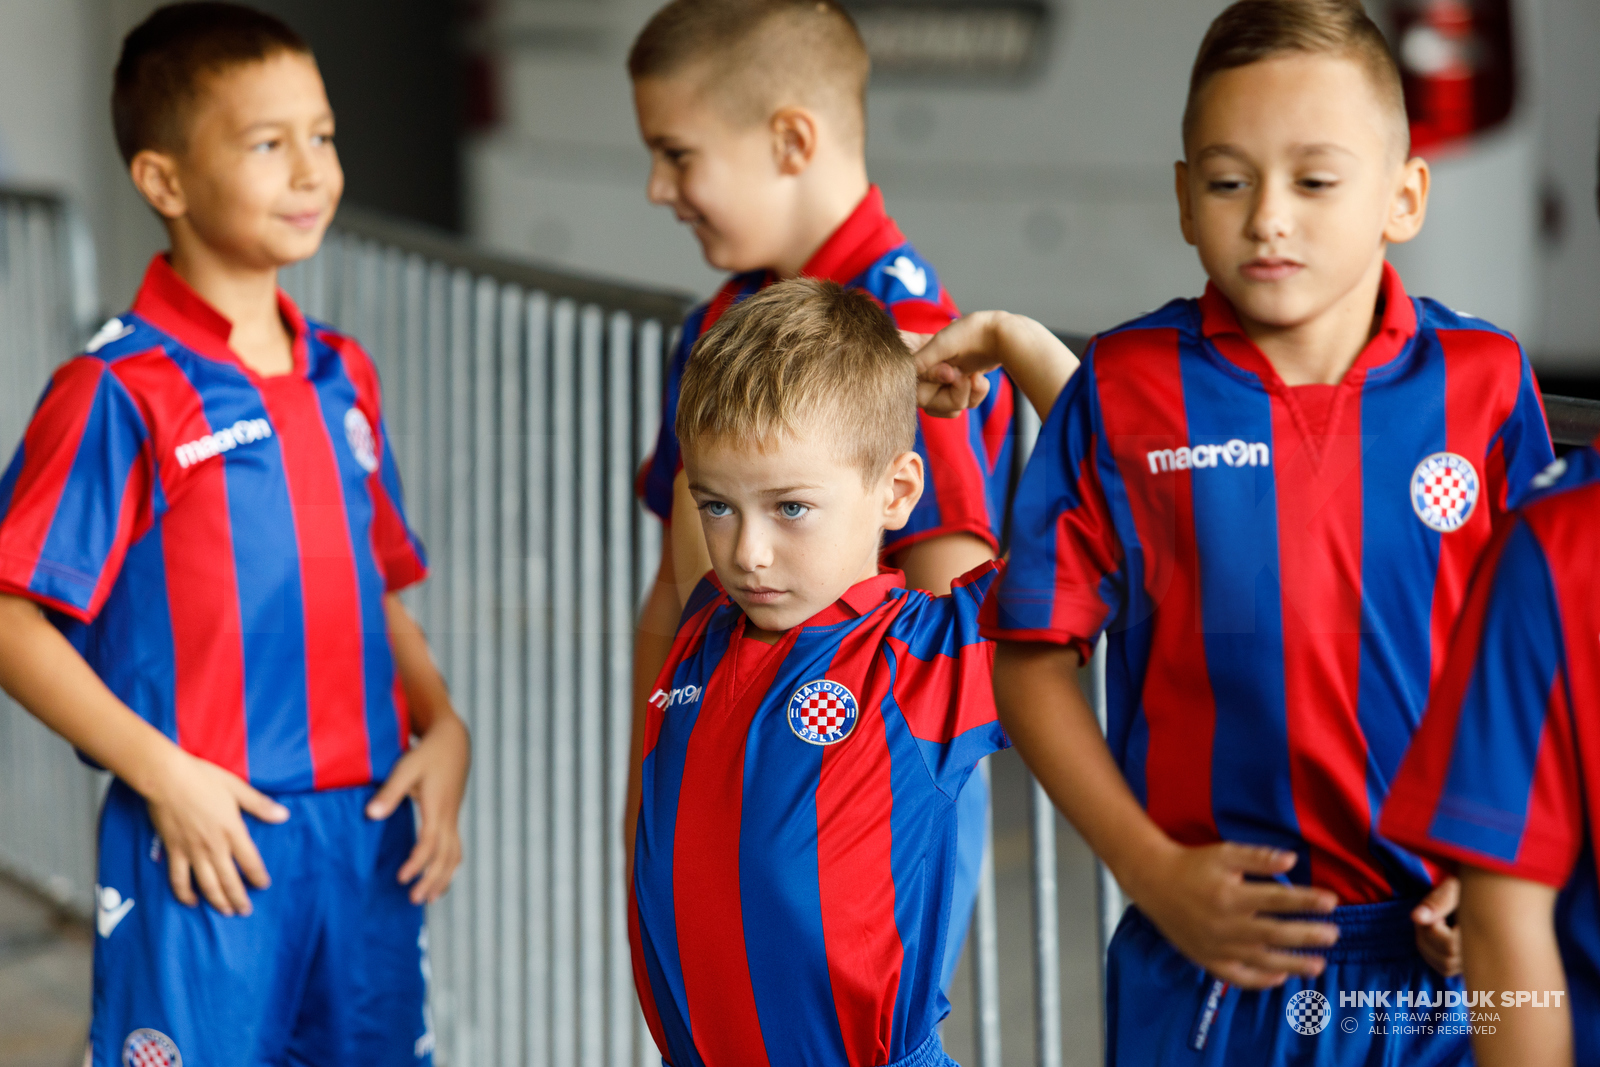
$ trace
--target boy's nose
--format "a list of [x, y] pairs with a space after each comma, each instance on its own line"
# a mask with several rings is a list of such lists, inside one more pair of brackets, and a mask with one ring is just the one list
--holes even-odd
[[742, 571], [751, 572], [770, 566], [772, 561], [771, 544], [762, 536], [754, 523], [746, 523], [741, 528], [737, 544], [735, 561]]
[[658, 206], [672, 206], [676, 199], [676, 186], [667, 172], [667, 168], [661, 161], [653, 161], [650, 170], [647, 182], [646, 192], [649, 202]]
[[1267, 241], [1288, 235], [1294, 229], [1287, 192], [1265, 183], [1257, 194], [1249, 220], [1249, 236], [1254, 240]]

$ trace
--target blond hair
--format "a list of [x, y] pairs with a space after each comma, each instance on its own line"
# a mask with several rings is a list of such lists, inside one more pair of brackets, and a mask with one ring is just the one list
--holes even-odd
[[859, 467], [866, 485], [885, 471], [893, 459], [914, 447], [916, 435], [916, 373], [911, 353], [888, 314], [866, 293], [823, 280], [797, 278], [774, 285], [734, 306], [695, 345], [683, 375], [675, 431], [687, 450], [704, 437], [723, 437], [769, 449], [780, 439], [823, 427], [845, 461]]
[[846, 133], [865, 143], [865, 97], [871, 62], [853, 19], [835, 0], [673, 0], [655, 14], [637, 36], [627, 60], [632, 80], [674, 77], [697, 65], [705, 66], [704, 88], [733, 119], [750, 124], [766, 121], [780, 106], [795, 105], [817, 108], [837, 119]]
[[1392, 116], [1404, 154], [1408, 155], [1410, 142], [1401, 74], [1386, 39], [1358, 0], [1236, 0], [1213, 21], [1200, 46], [1191, 75], [1182, 128], [1186, 148], [1198, 116], [1198, 102], [1203, 89], [1218, 73], [1290, 53], [1334, 55], [1354, 60], [1364, 69], [1380, 103]]

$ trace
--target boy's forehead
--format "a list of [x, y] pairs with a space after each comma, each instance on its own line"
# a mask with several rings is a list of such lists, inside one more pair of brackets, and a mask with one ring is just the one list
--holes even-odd
[[742, 79], [732, 79], [708, 59], [690, 61], [669, 74], [643, 77], [634, 81], [634, 96], [639, 119], [646, 137], [710, 129], [736, 132], [754, 124], [747, 121], [754, 110], [750, 100], [737, 105], [730, 97]]
[[824, 486], [838, 480], [860, 481], [859, 471], [838, 445], [837, 434], [829, 433], [824, 419], [815, 418], [804, 421], [791, 431], [779, 430], [758, 438], [705, 435], [683, 442], [685, 465], [690, 471], [691, 483], [700, 475], [713, 479], [735, 479], [746, 489], [759, 489], [763, 487]]
[[1404, 154], [1405, 116], [1396, 115], [1375, 86], [1373, 76], [1358, 57], [1327, 53], [1286, 52], [1213, 74], [1198, 96], [1194, 126], [1185, 148], [1190, 160], [1197, 161], [1223, 145], [1268, 142], [1275, 148], [1333, 147], [1358, 154], [1397, 148]]
[[331, 112], [319, 70], [311, 56], [285, 51], [276, 53], [258, 61], [231, 64], [205, 73], [199, 79], [190, 125], [192, 130], [205, 119], [232, 132], [257, 124], [299, 120]]

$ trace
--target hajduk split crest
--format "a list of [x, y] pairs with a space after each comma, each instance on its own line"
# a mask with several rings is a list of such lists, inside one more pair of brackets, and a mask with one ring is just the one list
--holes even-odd
[[788, 703], [787, 717], [791, 730], [802, 740], [814, 745], [827, 746], [843, 741], [854, 730], [859, 714], [858, 702], [852, 693], [840, 683], [827, 679], [819, 679], [800, 686], [792, 695]]
[[1431, 529], [1446, 534], [1462, 527], [1472, 515], [1481, 494], [1481, 480], [1471, 462], [1457, 453], [1439, 452], [1428, 456], [1418, 464], [1411, 479], [1410, 494], [1414, 511], [1420, 520]]

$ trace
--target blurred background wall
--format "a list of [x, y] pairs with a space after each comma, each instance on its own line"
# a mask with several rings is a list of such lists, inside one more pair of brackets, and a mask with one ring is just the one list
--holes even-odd
[[[1187, 72], [1201, 34], [1224, 0], [858, 0], [853, 4], [879, 60], [869, 104], [869, 166], [903, 228], [933, 261], [964, 308], [1006, 306], [1075, 332], [1099, 330], [1204, 284], [1200, 268], [1178, 233], [1170, 181]], [[635, 131], [623, 57], [655, 0], [258, 0], [299, 27], [316, 46], [338, 114], [350, 201], [465, 233], [492, 248], [580, 270], [703, 294], [717, 284], [690, 235], [642, 196], [647, 160]], [[1600, 4], [1592, 0], [1368, 0], [1416, 77], [1449, 74], [1451, 40], [1470, 64], [1505, 67], [1506, 108], [1424, 149], [1435, 166], [1435, 198], [1424, 236], [1393, 254], [1412, 288], [1517, 331], [1548, 380], [1587, 391], [1600, 374], [1600, 233], [1594, 206], [1596, 142], [1600, 119]], [[0, 0], [0, 180], [65, 186], [83, 201], [99, 238], [106, 305], [125, 303], [160, 233], [121, 175], [105, 118], [110, 68], [120, 35], [155, 5], [148, 0]], [[1452, 38], [1451, 18], [1466, 18], [1471, 36]]]

